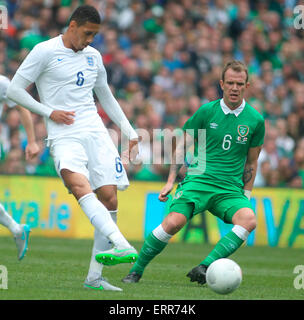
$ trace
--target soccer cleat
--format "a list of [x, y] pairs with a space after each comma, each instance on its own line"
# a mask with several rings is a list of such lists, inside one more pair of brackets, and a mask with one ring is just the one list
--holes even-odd
[[139, 274], [135, 272], [131, 272], [131, 273], [126, 276], [126, 277], [122, 279], [122, 282], [127, 283], [135, 283], [139, 282], [140, 279], [142, 275]]
[[187, 275], [187, 277], [189, 277], [191, 282], [195, 282], [196, 281], [200, 284], [205, 284], [206, 282], [206, 276], [207, 266], [203, 265], [200, 264], [191, 270]]
[[23, 224], [22, 226], [21, 224], [22, 232], [20, 235], [14, 237], [16, 244], [18, 252], [18, 260], [22, 260], [24, 257], [28, 248], [28, 243], [30, 231], [31, 231], [29, 226], [25, 224]]
[[88, 281], [87, 278], [83, 286], [86, 288], [97, 290], [114, 291], [123, 291], [121, 288], [111, 285], [105, 278], [101, 277], [93, 281]]
[[114, 265], [122, 263], [135, 263], [138, 257], [138, 254], [135, 248], [131, 247], [123, 249], [119, 249], [115, 247], [111, 249], [103, 252], [98, 253], [95, 257], [96, 261], [105, 265]]

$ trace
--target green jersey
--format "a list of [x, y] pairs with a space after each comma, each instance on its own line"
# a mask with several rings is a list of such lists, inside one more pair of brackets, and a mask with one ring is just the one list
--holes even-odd
[[[194, 153], [195, 157], [189, 166], [187, 174], [182, 183], [190, 182], [193, 189], [200, 190], [204, 189], [207, 185], [228, 190], [241, 190], [244, 184], [242, 178], [249, 148], [260, 146], [264, 143], [265, 126], [263, 117], [252, 107], [244, 100], [241, 106], [233, 111], [228, 108], [222, 99], [220, 99], [201, 106], [199, 110], [186, 122], [182, 129], [194, 137]], [[194, 169], [200, 167], [200, 171]]]

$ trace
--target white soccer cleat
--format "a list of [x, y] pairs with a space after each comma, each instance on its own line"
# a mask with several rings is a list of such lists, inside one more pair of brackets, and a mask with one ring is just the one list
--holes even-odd
[[115, 291], [123, 291], [121, 288], [111, 285], [105, 278], [101, 277], [97, 279], [92, 281], [88, 281], [87, 278], [84, 284], [84, 287], [96, 290]]
[[115, 247], [109, 250], [102, 252], [98, 253], [95, 257], [96, 261], [105, 265], [114, 265], [122, 263], [135, 263], [138, 257], [138, 254], [135, 248], [131, 246], [123, 249], [119, 249]]
[[18, 252], [18, 260], [22, 260], [24, 257], [28, 248], [28, 243], [30, 232], [31, 231], [29, 226], [25, 224], [23, 224], [22, 226], [21, 224], [22, 232], [20, 235], [14, 237], [16, 244]]

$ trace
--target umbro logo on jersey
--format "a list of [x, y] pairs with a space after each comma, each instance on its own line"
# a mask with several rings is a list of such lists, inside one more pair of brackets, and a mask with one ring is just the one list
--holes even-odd
[[217, 129], [218, 125], [219, 124], [212, 122], [214, 123], [210, 123], [210, 128], [215, 129]]

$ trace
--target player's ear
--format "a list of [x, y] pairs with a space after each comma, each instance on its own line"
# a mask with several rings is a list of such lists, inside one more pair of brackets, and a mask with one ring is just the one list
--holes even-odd
[[245, 86], [246, 90], [250, 85], [250, 83], [248, 81]]
[[221, 78], [220, 83], [221, 88], [223, 91], [224, 82]]
[[69, 27], [72, 31], [73, 30], [76, 28], [77, 28], [77, 24], [75, 20], [72, 20], [71, 22], [70, 20]]

